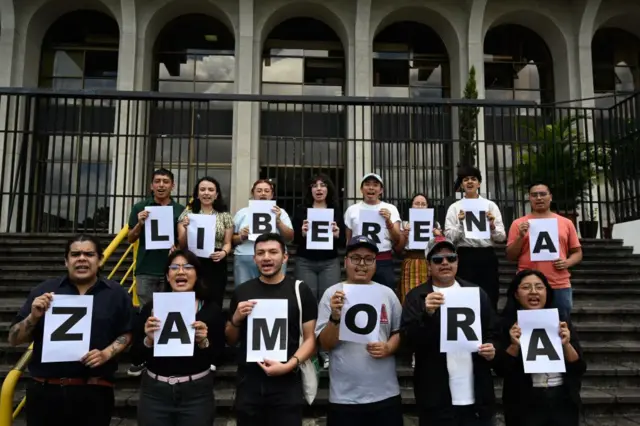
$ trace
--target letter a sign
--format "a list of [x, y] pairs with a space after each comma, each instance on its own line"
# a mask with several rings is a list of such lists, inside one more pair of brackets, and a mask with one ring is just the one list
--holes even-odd
[[45, 312], [43, 338], [42, 363], [61, 362], [77, 362], [89, 351], [90, 345], [92, 312], [93, 308], [93, 296], [87, 295], [59, 295], [55, 294], [49, 311]]
[[289, 361], [287, 352], [288, 346], [288, 299], [258, 299], [247, 319], [247, 362], [261, 362], [266, 359], [283, 362]]
[[153, 295], [153, 308], [154, 316], [160, 320], [160, 330], [154, 333], [154, 357], [171, 357], [194, 356], [195, 329], [191, 326], [195, 321], [196, 311], [195, 296], [195, 292], [172, 292], [164, 293], [160, 292]]
[[559, 241], [558, 222], [556, 218], [548, 219], [531, 219], [529, 222], [530, 226], [529, 233], [530, 257], [532, 262], [543, 261], [553, 261], [559, 259]]

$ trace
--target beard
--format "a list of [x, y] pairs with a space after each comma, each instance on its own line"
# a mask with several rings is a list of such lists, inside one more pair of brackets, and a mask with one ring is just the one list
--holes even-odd
[[260, 273], [263, 277], [267, 278], [271, 278], [279, 274], [282, 270], [282, 264], [280, 264], [280, 266], [275, 268], [273, 272], [267, 274], [260, 269]]

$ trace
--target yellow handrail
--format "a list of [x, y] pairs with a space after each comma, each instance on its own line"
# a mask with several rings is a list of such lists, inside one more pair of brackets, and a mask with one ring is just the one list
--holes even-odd
[[[25, 395], [15, 409], [13, 409], [13, 401], [16, 387], [19, 380], [31, 359], [32, 353], [33, 343], [28, 348], [13, 368], [8, 373], [2, 385], [0, 392], [0, 426], [11, 426], [14, 419], [18, 416], [25, 405], [26, 401]], [[122, 286], [135, 269], [135, 260], [138, 252], [139, 241], [129, 245], [127, 249], [108, 276], [110, 280], [130, 253], [133, 252], [133, 260], [131, 265], [120, 282]], [[129, 229], [126, 224], [103, 252], [103, 259], [101, 263], [102, 268], [124, 240], [126, 242]], [[133, 293], [132, 297], [134, 306], [139, 306], [139, 302], [135, 288], [136, 282], [134, 274], [133, 276], [133, 283], [129, 289], [129, 293]]]

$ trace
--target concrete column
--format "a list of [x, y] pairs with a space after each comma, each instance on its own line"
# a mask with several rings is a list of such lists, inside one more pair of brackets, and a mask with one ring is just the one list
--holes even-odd
[[[349, 200], [344, 207], [345, 209], [361, 197], [360, 192], [360, 178], [365, 174], [373, 171], [371, 139], [372, 115], [371, 107], [365, 106], [349, 106], [347, 109], [348, 131], [347, 144], [347, 161], [345, 165], [345, 192]], [[371, 18], [371, 0], [357, 0], [357, 6], [355, 26], [355, 40], [349, 42], [348, 57], [352, 66], [346, 68], [349, 74], [347, 81], [352, 82], [346, 89], [349, 96], [367, 97], [371, 95], [372, 83], [372, 44], [370, 24]]]
[[[259, 126], [260, 104], [253, 102], [235, 102], [234, 107], [231, 194], [230, 210], [234, 212], [245, 206], [249, 197], [252, 182], [258, 178], [260, 157]], [[260, 57], [261, 49], [259, 45], [260, 41], [254, 38], [254, 0], [239, 0], [238, 31], [236, 37], [236, 66], [235, 81], [236, 93], [243, 94], [250, 94], [255, 91], [259, 93]]]

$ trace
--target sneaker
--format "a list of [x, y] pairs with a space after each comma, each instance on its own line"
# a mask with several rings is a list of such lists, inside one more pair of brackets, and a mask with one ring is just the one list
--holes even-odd
[[146, 369], [146, 363], [143, 363], [139, 365], [131, 365], [127, 372], [127, 375], [135, 377], [140, 376]]
[[216, 366], [212, 364], [210, 367], [210, 370], [215, 372], [216, 370]]

